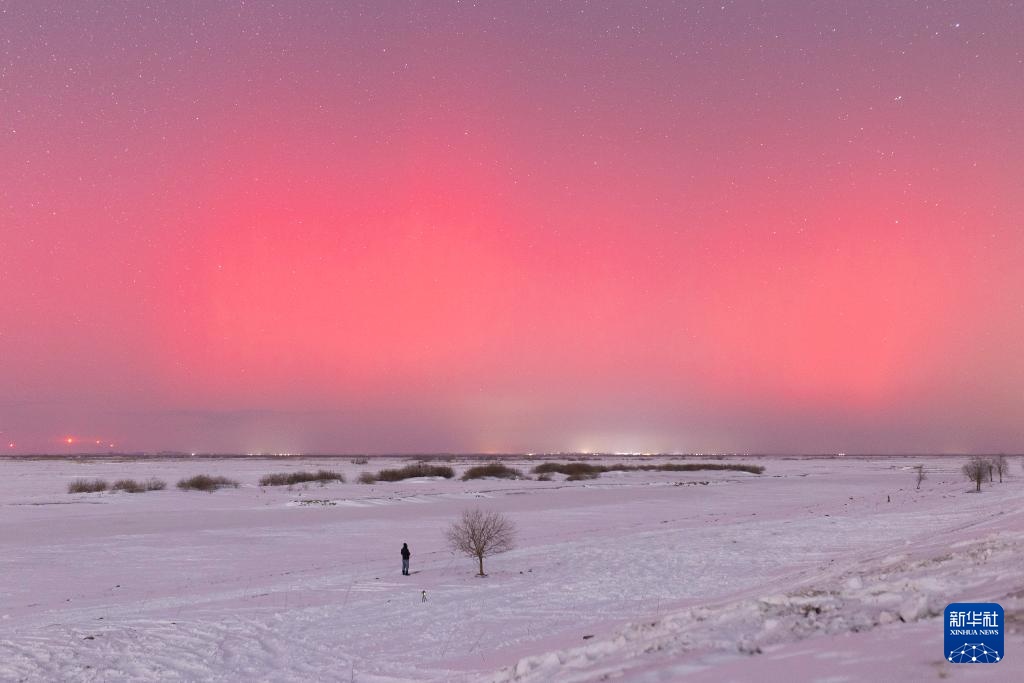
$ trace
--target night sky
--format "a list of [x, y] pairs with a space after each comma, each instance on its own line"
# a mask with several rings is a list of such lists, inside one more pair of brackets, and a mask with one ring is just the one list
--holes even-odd
[[596, 450], [809, 452], [1014, 451], [1024, 444], [1024, 3], [975, 1], [579, 2], [84, 2], [0, 1], [0, 437], [6, 453], [108, 450], [387, 452]]

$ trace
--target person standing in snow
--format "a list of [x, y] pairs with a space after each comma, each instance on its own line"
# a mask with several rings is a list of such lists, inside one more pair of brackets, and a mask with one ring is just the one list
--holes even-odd
[[408, 576], [409, 574], [409, 565], [411, 553], [408, 547], [407, 543], [403, 543], [401, 551], [402, 561], [402, 574]]

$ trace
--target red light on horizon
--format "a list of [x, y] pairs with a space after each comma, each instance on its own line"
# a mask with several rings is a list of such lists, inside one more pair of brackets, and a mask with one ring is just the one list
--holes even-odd
[[65, 441], [65, 443], [69, 445], [74, 443], [74, 438], [72, 437], [66, 437], [64, 441]]

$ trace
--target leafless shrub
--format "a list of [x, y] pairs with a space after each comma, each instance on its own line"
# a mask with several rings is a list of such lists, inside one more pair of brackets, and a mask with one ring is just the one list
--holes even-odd
[[449, 466], [440, 466], [427, 464], [422, 462], [405, 466], [399, 469], [383, 469], [378, 472], [376, 476], [376, 480], [392, 482], [411, 478], [437, 476], [445, 478], [450, 478], [454, 477], [454, 470]]
[[738, 471], [753, 474], [761, 474], [766, 470], [764, 466], [759, 465], [737, 464], [703, 463], [686, 463], [680, 464], [641, 465], [637, 466], [623, 466], [622, 469], [627, 470], [684, 472], [699, 471]]
[[522, 478], [522, 472], [517, 469], [511, 468], [501, 463], [489, 463], [489, 464], [472, 467], [467, 469], [462, 476], [461, 479], [465, 481], [487, 477], [514, 479]]
[[532, 471], [536, 474], [547, 474], [558, 473], [570, 476], [579, 475], [591, 475], [586, 478], [594, 478], [600, 474], [609, 471], [608, 467], [601, 465], [595, 465], [582, 462], [574, 462], [564, 463], [548, 462], [535, 466]]
[[350, 460], [351, 464], [360, 465], [365, 465], [369, 462], [368, 458], [364, 457], [359, 457], [357, 458], [353, 458]]
[[916, 489], [920, 489], [920, 485], [927, 477], [925, 469], [923, 463], [918, 465], [914, 466], [914, 469], [916, 477]]
[[566, 463], [548, 462], [534, 467], [532, 471], [537, 474], [561, 473], [567, 475], [570, 480], [593, 479], [603, 473], [617, 471], [651, 471], [684, 472], [713, 470], [718, 471], [739, 471], [755, 474], [762, 474], [765, 468], [759, 465], [708, 463], [687, 463], [649, 464], [634, 465], [619, 463], [609, 465], [593, 464], [583, 462], [574, 461]]
[[1000, 454], [991, 461], [999, 477], [999, 482], [1002, 483], [1003, 479], [1003, 475], [1009, 473], [1009, 463], [1004, 454]]
[[276, 473], [264, 475], [260, 481], [260, 486], [269, 486], [292, 485], [315, 481], [325, 484], [330, 481], [337, 481], [344, 482], [345, 480], [343, 475], [337, 472], [322, 469], [315, 472], [300, 471], [288, 473]]
[[359, 476], [357, 481], [361, 484], [375, 484], [377, 481], [376, 477], [373, 473], [368, 471], [363, 471]]
[[453, 551], [477, 559], [479, 564], [479, 576], [485, 576], [483, 562], [485, 557], [511, 550], [515, 545], [516, 528], [513, 522], [503, 514], [493, 511], [485, 511], [479, 508], [464, 510], [459, 520], [451, 524], [446, 533], [448, 544]]
[[240, 483], [222, 476], [197, 475], [186, 479], [180, 480], [177, 484], [178, 488], [184, 490], [196, 490], [212, 492], [220, 488], [230, 487], [237, 488]]
[[76, 479], [68, 485], [68, 494], [79, 493], [90, 493], [101, 492], [107, 490], [108, 484], [105, 480], [99, 479], [91, 480], [81, 479]]
[[979, 457], [974, 457], [962, 466], [962, 471], [965, 477], [976, 484], [976, 491], [981, 492], [981, 484], [989, 473], [989, 463], [986, 459]]
[[149, 478], [145, 483], [145, 487], [147, 491], [151, 491], [164, 490], [166, 487], [166, 482], [162, 480], [155, 478]]
[[147, 490], [144, 484], [138, 482], [132, 479], [121, 479], [114, 482], [113, 486], [111, 487], [112, 491], [122, 491], [128, 493], [141, 493]]

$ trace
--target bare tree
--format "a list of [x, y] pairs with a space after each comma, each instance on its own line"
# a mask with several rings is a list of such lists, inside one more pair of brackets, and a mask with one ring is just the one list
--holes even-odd
[[987, 460], [979, 457], [974, 457], [962, 466], [962, 471], [966, 478], [975, 483], [977, 492], [981, 492], [981, 485], [989, 471], [989, 464]]
[[916, 489], [920, 489], [921, 483], [927, 478], [923, 463], [918, 465], [914, 466], [914, 470], [916, 475]]
[[513, 522], [503, 514], [493, 511], [484, 511], [479, 508], [463, 510], [460, 520], [452, 523], [446, 534], [449, 547], [454, 551], [477, 559], [479, 563], [479, 576], [485, 576], [483, 561], [485, 557], [510, 550], [515, 546], [516, 527]]
[[999, 482], [1002, 483], [1004, 473], [1009, 473], [1009, 464], [1004, 454], [999, 454], [991, 461], [999, 477]]

